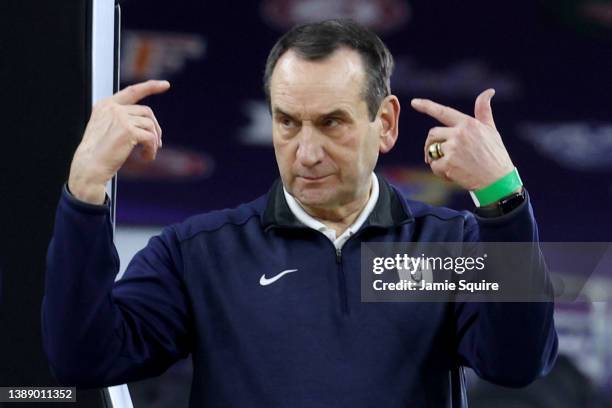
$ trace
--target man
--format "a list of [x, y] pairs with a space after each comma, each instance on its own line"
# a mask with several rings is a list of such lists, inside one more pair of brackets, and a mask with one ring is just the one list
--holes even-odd
[[[119, 264], [112, 240], [105, 186], [137, 144], [143, 146], [144, 155], [152, 161], [162, 144], [161, 128], [150, 109], [136, 103], [146, 96], [166, 91], [170, 84], [161, 80], [132, 85], [96, 105], [72, 163], [69, 179], [59, 204], [54, 234], [49, 250], [46, 294], [43, 303], [43, 331], [45, 347], [53, 371], [62, 383], [83, 387], [106, 386], [158, 375], [179, 359], [192, 355], [194, 364], [191, 406], [228, 407], [351, 407], [461, 406], [464, 402], [460, 366], [470, 366], [484, 379], [510, 386], [524, 386], [549, 370], [557, 353], [552, 303], [361, 303], [360, 298], [360, 246], [362, 242], [445, 241], [537, 241], [537, 229], [526, 192], [515, 183], [491, 204], [476, 210], [483, 216], [434, 207], [406, 199], [373, 171], [379, 155], [392, 149], [398, 137], [399, 100], [388, 89], [393, 60], [384, 44], [373, 33], [349, 21], [335, 20], [296, 27], [280, 39], [269, 54], [264, 81], [273, 118], [272, 138], [281, 178], [266, 195], [236, 208], [199, 215], [167, 228], [134, 257], [120, 282], [113, 282]], [[490, 105], [492, 89], [477, 96], [474, 118], [428, 100], [412, 100], [412, 107], [439, 120], [445, 126], [432, 128], [425, 143], [424, 158], [436, 174], [479, 193], [515, 171], [495, 126]]]

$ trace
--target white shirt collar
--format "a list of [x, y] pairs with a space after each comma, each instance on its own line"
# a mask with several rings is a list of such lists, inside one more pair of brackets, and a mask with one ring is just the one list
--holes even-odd
[[291, 211], [298, 220], [308, 227], [319, 231], [326, 235], [332, 242], [337, 249], [341, 249], [344, 244], [364, 223], [374, 208], [379, 196], [379, 184], [376, 175], [372, 172], [371, 181], [371, 189], [370, 196], [365, 206], [352, 225], [347, 228], [340, 236], [336, 238], [336, 232], [318, 220], [307, 213], [300, 204], [283, 186], [283, 190], [286, 201]]

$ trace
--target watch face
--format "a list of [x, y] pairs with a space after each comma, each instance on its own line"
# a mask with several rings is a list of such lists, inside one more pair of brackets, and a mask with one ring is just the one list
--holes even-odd
[[525, 198], [525, 193], [523, 189], [521, 192], [515, 193], [509, 197], [500, 201], [499, 207], [501, 214], [506, 214], [510, 212], [519, 206], [524, 202]]
[[475, 213], [480, 216], [486, 218], [491, 218], [500, 216], [508, 213], [519, 207], [525, 200], [526, 196], [525, 194], [525, 190], [520, 191], [522, 192], [515, 193], [501, 200], [495, 205], [484, 207], [480, 207], [476, 208]]

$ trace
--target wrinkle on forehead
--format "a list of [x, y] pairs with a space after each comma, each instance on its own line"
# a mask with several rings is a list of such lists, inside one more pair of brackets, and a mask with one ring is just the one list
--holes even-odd
[[326, 112], [341, 107], [350, 111], [354, 112], [361, 103], [366, 103], [363, 99], [363, 92], [365, 75], [361, 58], [356, 51], [344, 48], [337, 50], [325, 59], [313, 61], [305, 60], [293, 51], [289, 50], [280, 58], [273, 72], [271, 80], [271, 94], [272, 104], [284, 110], [288, 109], [297, 114], [306, 114], [306, 112], [319, 113]]

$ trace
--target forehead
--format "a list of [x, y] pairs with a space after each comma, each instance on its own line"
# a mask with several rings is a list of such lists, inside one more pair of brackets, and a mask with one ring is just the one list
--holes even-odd
[[342, 107], [356, 110], [364, 103], [363, 94], [365, 75], [361, 58], [357, 51], [345, 48], [340, 48], [324, 59], [313, 61], [306, 60], [291, 50], [282, 55], [276, 65], [271, 78], [270, 89], [270, 95], [273, 108], [290, 109], [294, 111], [326, 111]]

